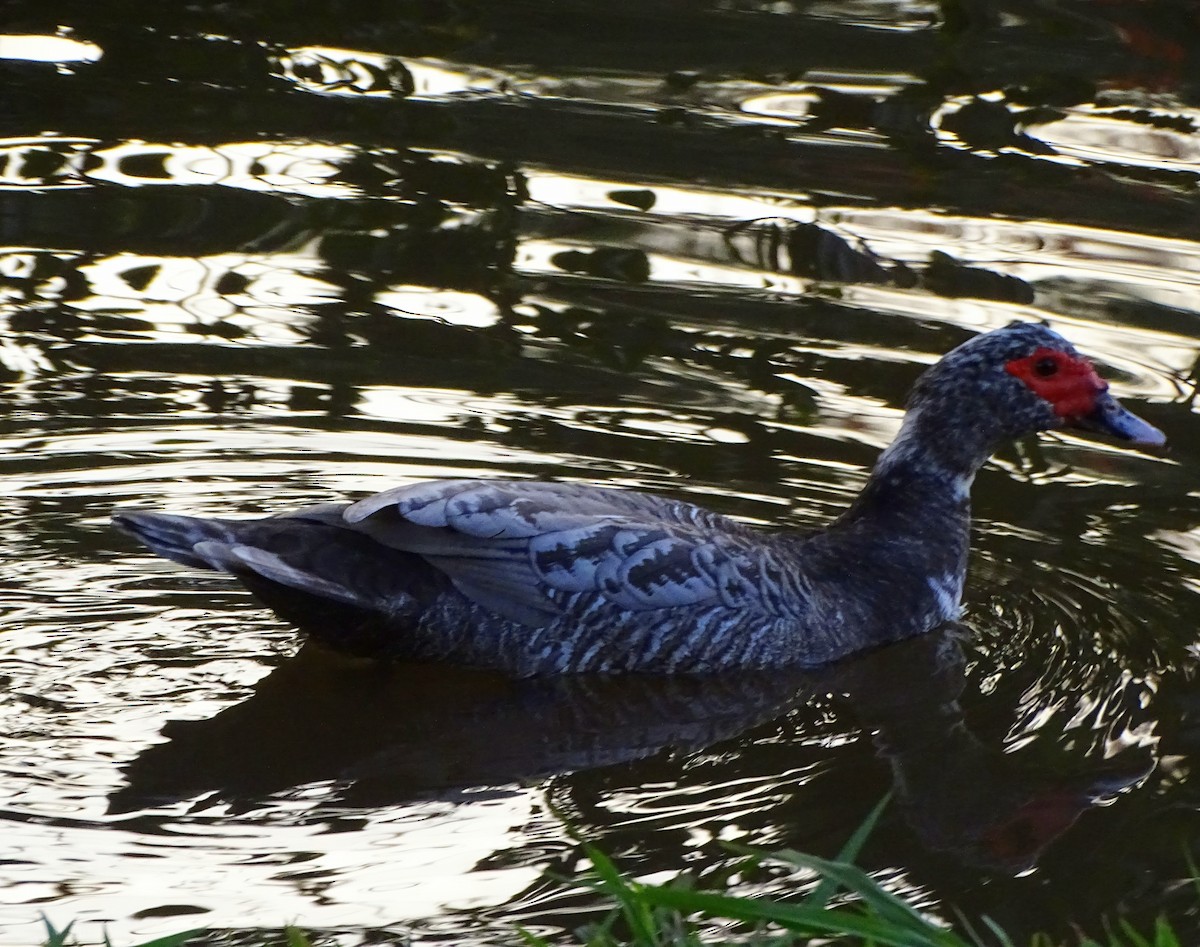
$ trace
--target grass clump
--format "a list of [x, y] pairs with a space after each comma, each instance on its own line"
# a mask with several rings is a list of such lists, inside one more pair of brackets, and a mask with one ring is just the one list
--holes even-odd
[[[981, 918], [982, 933], [961, 917], [956, 928], [931, 921], [853, 863], [887, 803], [886, 797], [852, 836], [835, 859], [825, 859], [789, 850], [773, 853], [741, 849], [751, 865], [781, 864], [814, 872], [821, 880], [804, 898], [793, 901], [692, 889], [679, 882], [660, 884], [640, 882], [621, 872], [609, 857], [590, 845], [585, 848], [592, 865], [588, 883], [614, 902], [603, 922], [577, 932], [578, 943], [586, 947], [797, 947], [808, 945], [851, 947], [1185, 947], [1166, 917], [1159, 916], [1150, 935], [1141, 933], [1126, 920], [1110, 925], [1102, 942], [1083, 935], [1066, 942], [1041, 934], [1019, 944], [989, 918]], [[179, 947], [215, 936], [217, 932], [190, 930], [130, 947]], [[309, 936], [298, 928], [286, 927], [280, 936], [262, 939], [260, 947], [315, 947]], [[43, 947], [80, 947], [69, 926], [59, 931], [43, 917], [48, 932]], [[535, 947], [550, 947], [552, 942], [522, 929], [514, 931], [512, 943]], [[105, 935], [102, 947], [115, 947]]]
[[[814, 871], [824, 879], [813, 893], [797, 902], [692, 890], [674, 883], [652, 884], [637, 882], [622, 874], [604, 854], [589, 848], [595, 886], [612, 898], [616, 905], [603, 923], [579, 932], [579, 943], [587, 947], [717, 947], [736, 944], [748, 947], [799, 947], [810, 944], [864, 947], [1185, 947], [1168, 920], [1160, 915], [1151, 934], [1144, 935], [1123, 919], [1099, 941], [1083, 935], [1066, 942], [1041, 934], [1019, 944], [988, 918], [982, 918], [983, 933], [961, 919], [957, 928], [945, 927], [927, 918], [854, 865], [840, 860], [827, 860], [795, 852], [752, 853], [757, 864], [772, 861]], [[737, 923], [746, 927], [743, 934], [716, 934], [704, 928], [705, 922]], [[551, 947], [549, 942], [522, 930], [526, 947]], [[840, 892], [851, 896], [844, 904], [828, 906], [828, 899]]]
[[[771, 854], [742, 848], [742, 852], [756, 865], [771, 861], [815, 872], [822, 880], [802, 901], [790, 902], [689, 889], [676, 883], [654, 884], [639, 883], [622, 874], [608, 857], [590, 845], [586, 850], [593, 867], [593, 885], [615, 901], [615, 907], [603, 923], [581, 934], [581, 942], [590, 947], [687, 947], [715, 944], [711, 937], [707, 938], [695, 918], [748, 925], [750, 932], [735, 942], [776, 947], [805, 944], [810, 941], [851, 943], [872, 947], [976, 947], [952, 931], [933, 923], [853, 864], [889, 800], [885, 796], [847, 842], [834, 861], [789, 850]], [[842, 891], [857, 896], [848, 904], [831, 907], [829, 902]], [[549, 947], [547, 942], [522, 931], [527, 947]], [[614, 933], [620, 926], [628, 933], [624, 938]], [[1002, 941], [1003, 947], [1016, 947], [1009, 941]]]
[[[590, 845], [585, 849], [592, 863], [592, 885], [613, 900], [614, 906], [604, 922], [577, 934], [583, 947], [719, 947], [736, 944], [746, 947], [799, 947], [810, 944], [864, 947], [1184, 947], [1169, 921], [1160, 915], [1150, 936], [1143, 935], [1124, 919], [1100, 941], [1082, 935], [1068, 943], [1040, 934], [1020, 944], [986, 916], [980, 920], [982, 933], [961, 917], [957, 929], [930, 920], [853, 864], [888, 802], [890, 795], [878, 804], [833, 860], [787, 850], [773, 853], [741, 849], [752, 864], [780, 863], [814, 872], [821, 878], [816, 888], [801, 900], [789, 901], [690, 889], [675, 881], [664, 884], [641, 883], [622, 873], [608, 857]], [[550, 947], [549, 942], [522, 930], [526, 947]], [[722, 928], [740, 924], [745, 933], [713, 934], [713, 921]], [[836, 896], [843, 895], [841, 904], [830, 906]]]

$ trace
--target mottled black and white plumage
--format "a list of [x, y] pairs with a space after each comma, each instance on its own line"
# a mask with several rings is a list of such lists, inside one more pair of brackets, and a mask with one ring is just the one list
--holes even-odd
[[114, 521], [156, 552], [183, 564], [229, 572], [284, 618], [335, 647], [359, 653], [487, 666], [520, 675], [584, 672], [710, 673], [728, 669], [824, 664], [864, 648], [925, 632], [958, 615], [968, 554], [970, 485], [979, 467], [1005, 438], [1068, 425], [1098, 429], [1139, 444], [1162, 444], [1162, 434], [1120, 407], [1087, 362], [1062, 338], [1041, 325], [1014, 325], [975, 338], [947, 355], [917, 381], [901, 432], [880, 458], [863, 492], [842, 516], [820, 533], [762, 532], [686, 503], [640, 493], [580, 485], [521, 481], [439, 481], [396, 488], [347, 505], [329, 504], [260, 520], [228, 521], [142, 512], [118, 512]]

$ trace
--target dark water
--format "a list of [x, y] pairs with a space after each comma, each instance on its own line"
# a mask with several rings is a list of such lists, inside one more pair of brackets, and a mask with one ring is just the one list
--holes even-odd
[[[378, 930], [444, 943], [511, 942], [517, 922], [551, 934], [588, 918], [596, 900], [585, 888], [543, 878], [580, 871], [584, 836], [639, 876], [723, 883], [735, 863], [725, 840], [832, 855], [889, 788], [895, 799], [860, 859], [865, 869], [936, 917], [989, 915], [1014, 931], [1098, 929], [1103, 915], [1145, 919], [1195, 902], [1183, 880], [1198, 824], [1200, 548], [1200, 426], [1194, 407], [1200, 328], [1200, 10], [1195, 3], [609, 3], [189, 4], [6, 3], [0, 111], [1, 496], [7, 618], [0, 640], [0, 944], [36, 941], [38, 912], [118, 943], [195, 926], [231, 929], [301, 923], [353, 945]], [[976, 481], [977, 532], [964, 627], [816, 675], [673, 681], [511, 683], [479, 673], [356, 665], [311, 652], [228, 582], [158, 562], [105, 526], [113, 505], [253, 514], [445, 475], [598, 481], [670, 493], [754, 522], [814, 527], [848, 501], [898, 424], [906, 388], [945, 349], [1014, 318], [1045, 318], [1094, 357], [1119, 394], [1174, 441], [1168, 460], [1059, 435], [1006, 448]], [[735, 891], [795, 894], [812, 878], [740, 873]]]

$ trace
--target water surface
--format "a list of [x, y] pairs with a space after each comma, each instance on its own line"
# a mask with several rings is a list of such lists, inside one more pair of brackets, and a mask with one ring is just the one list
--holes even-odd
[[[1189, 8], [1163, 4], [596, 3], [404, 4], [383, 18], [319, 5], [125, 4], [121, 18], [85, 3], [13, 4], [0, 51], [7, 92], [0, 114], [0, 444], [0, 537], [8, 605], [1, 642], [0, 944], [36, 941], [39, 913], [118, 943], [198, 926], [231, 931], [297, 922], [348, 943], [411, 935], [428, 943], [510, 943], [515, 923], [558, 937], [595, 914], [597, 897], [570, 879], [587, 867], [578, 838], [596, 842], [636, 875], [724, 884], [735, 862], [726, 840], [833, 855], [886, 791], [895, 799], [862, 855], [864, 869], [936, 917], [989, 915], [1014, 931], [1096, 929], [1116, 911], [1141, 922], [1187, 901], [1187, 849], [1197, 830], [1197, 617], [1200, 613], [1200, 424], [1196, 417], [1200, 36]], [[944, 350], [1013, 319], [1045, 319], [1091, 355], [1123, 400], [1172, 438], [1166, 459], [1060, 434], [1007, 447], [979, 475], [974, 494], [977, 527], [964, 626], [812, 675], [751, 675], [713, 681], [508, 681], [480, 672], [370, 665], [313, 651], [226, 580], [159, 561], [106, 526], [114, 505], [256, 515], [443, 475], [600, 482], [676, 495], [753, 523], [815, 528], [847, 503], [898, 426], [907, 388]], [[738, 875], [735, 891], [796, 895], [813, 879], [769, 872]]]

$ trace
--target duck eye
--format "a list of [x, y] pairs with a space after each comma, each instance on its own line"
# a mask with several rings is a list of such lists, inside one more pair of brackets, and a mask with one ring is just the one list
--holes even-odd
[[1034, 372], [1037, 376], [1045, 378], [1055, 375], [1059, 369], [1059, 364], [1053, 357], [1045, 357], [1038, 360], [1033, 367]]

